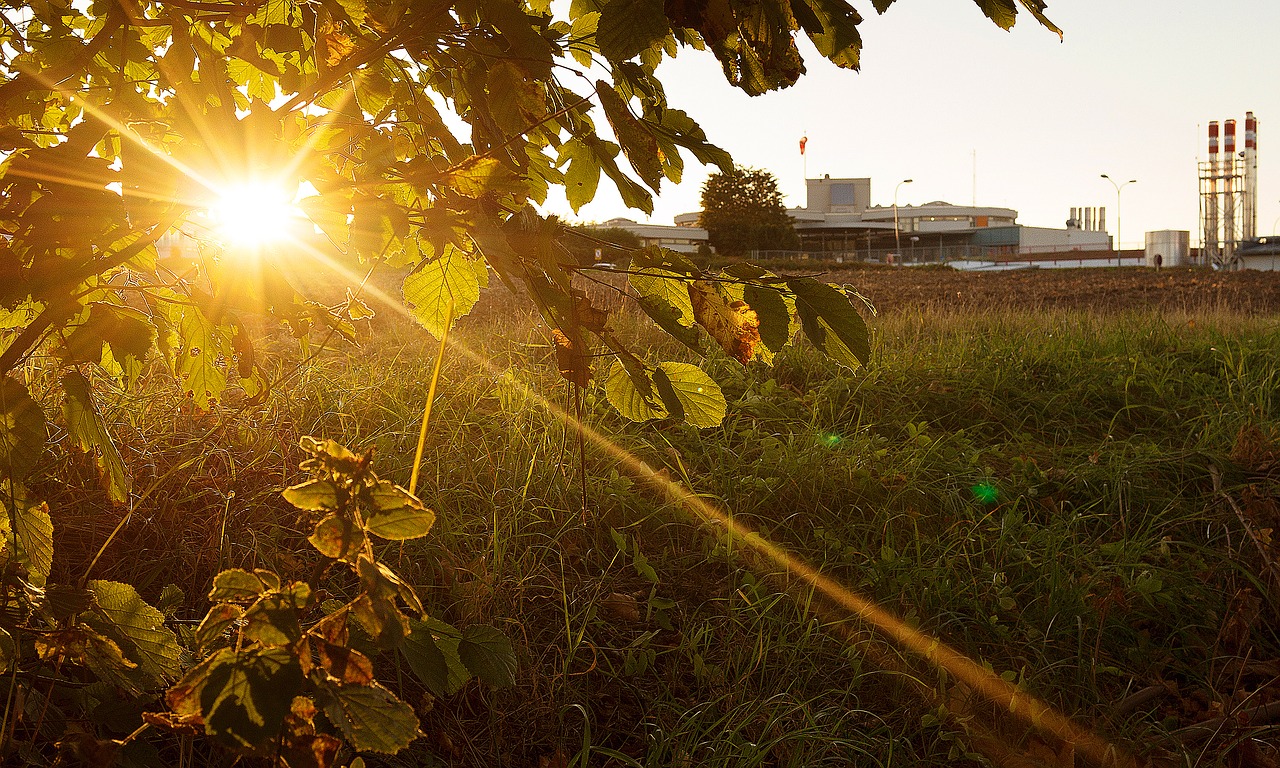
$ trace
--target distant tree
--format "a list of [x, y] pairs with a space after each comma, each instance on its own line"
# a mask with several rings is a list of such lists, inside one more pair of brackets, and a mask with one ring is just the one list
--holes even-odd
[[793, 226], [793, 219], [788, 215], [775, 177], [769, 172], [734, 165], [731, 170], [712, 174], [702, 188], [700, 225], [708, 230], [710, 245], [723, 254], [733, 256], [741, 255], [753, 250], [786, 250], [798, 248], [799, 240]]

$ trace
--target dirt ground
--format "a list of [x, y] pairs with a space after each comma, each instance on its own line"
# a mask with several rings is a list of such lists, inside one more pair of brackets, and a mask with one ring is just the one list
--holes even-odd
[[1195, 311], [1214, 310], [1255, 314], [1280, 314], [1280, 272], [1217, 272], [1202, 268], [1153, 269], [1133, 268], [1039, 269], [998, 272], [963, 272], [941, 267], [866, 267], [822, 272], [821, 280], [844, 283], [858, 290], [883, 314], [919, 308], [946, 309], [969, 311], [987, 308], [1076, 309], [1099, 311]]

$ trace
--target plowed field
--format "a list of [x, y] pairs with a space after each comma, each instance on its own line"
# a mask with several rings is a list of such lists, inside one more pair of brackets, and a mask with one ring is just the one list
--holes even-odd
[[1280, 272], [1217, 272], [1200, 268], [1154, 270], [1137, 268], [1038, 269], [997, 272], [964, 272], [938, 267], [871, 267], [825, 272], [822, 280], [846, 283], [860, 291], [882, 313], [924, 308], [963, 311], [1016, 308], [1029, 309], [1077, 309], [1107, 312], [1155, 310], [1162, 311], [1232, 311], [1255, 314], [1280, 314]]

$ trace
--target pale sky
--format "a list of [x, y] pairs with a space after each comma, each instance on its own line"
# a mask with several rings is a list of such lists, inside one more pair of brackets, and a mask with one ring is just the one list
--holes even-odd
[[[1259, 121], [1259, 234], [1272, 234], [1280, 209], [1280, 1], [1268, 0], [1055, 0], [1046, 13], [1066, 34], [1063, 42], [1024, 12], [1011, 33], [993, 26], [971, 0], [899, 0], [881, 17], [867, 0], [852, 0], [865, 20], [860, 28], [864, 43], [861, 72], [837, 69], [801, 40], [808, 74], [790, 89], [751, 99], [726, 83], [712, 54], [688, 50], [659, 68], [671, 105], [689, 112], [713, 141], [728, 150], [738, 163], [774, 172], [790, 207], [804, 205], [804, 169], [797, 142], [806, 133], [808, 176], [871, 177], [873, 204], [890, 205], [897, 181], [913, 178], [898, 194], [900, 206], [942, 200], [958, 204], [974, 203], [976, 151], [976, 203], [1014, 208], [1022, 225], [1062, 227], [1072, 206], [1106, 206], [1109, 231], [1115, 234], [1116, 192], [1100, 173], [1121, 181], [1138, 179], [1122, 191], [1123, 244], [1139, 248], [1145, 230], [1186, 229], [1198, 243], [1197, 159], [1207, 159], [1207, 122], [1236, 118], [1238, 151], [1243, 149], [1245, 112], [1252, 110]], [[687, 156], [684, 180], [678, 187], [665, 182], [651, 217], [625, 207], [604, 177], [597, 198], [574, 217], [562, 197], [550, 199], [546, 210], [584, 221], [602, 221], [618, 216], [669, 224], [676, 214], [698, 210], [701, 185], [711, 171]]]

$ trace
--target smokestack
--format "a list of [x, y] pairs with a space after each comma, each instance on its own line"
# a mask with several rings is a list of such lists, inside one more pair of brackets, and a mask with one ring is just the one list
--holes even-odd
[[1222, 166], [1223, 190], [1222, 220], [1223, 224], [1223, 241], [1226, 252], [1225, 257], [1229, 261], [1234, 253], [1238, 235], [1238, 227], [1236, 209], [1236, 122], [1233, 118], [1224, 121]]
[[1217, 161], [1219, 152], [1219, 125], [1218, 121], [1211, 121], [1208, 128], [1210, 161]]
[[1244, 159], [1244, 192], [1242, 226], [1244, 239], [1249, 240], [1256, 238], [1257, 234], [1257, 120], [1251, 111], [1246, 113], [1245, 126]]
[[[1102, 207], [1098, 209], [1098, 231], [1106, 232], [1106, 207]], [[1117, 238], [1117, 251], [1118, 249], [1118, 240]]]
[[1220, 249], [1219, 186], [1218, 181], [1220, 156], [1219, 147], [1219, 121], [1211, 121], [1208, 127], [1209, 157], [1207, 165], [1206, 191], [1204, 195], [1205, 210], [1204, 247], [1210, 259], [1217, 261], [1220, 257]]

